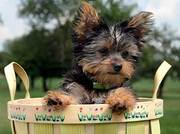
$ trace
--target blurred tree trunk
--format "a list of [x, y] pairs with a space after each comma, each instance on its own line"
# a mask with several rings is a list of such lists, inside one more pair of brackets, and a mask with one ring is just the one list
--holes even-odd
[[62, 34], [62, 31], [60, 27], [58, 31], [59, 38], [58, 39], [58, 43], [61, 47], [60, 48], [60, 60], [62, 64], [64, 60], [64, 34]]
[[21, 84], [22, 82], [18, 76], [17, 78], [17, 82], [16, 89], [17, 91], [21, 91]]
[[47, 92], [48, 90], [47, 81], [47, 77], [43, 76], [43, 86], [44, 92]]
[[156, 97], [160, 98], [163, 98], [164, 89], [164, 85], [167, 79], [167, 76], [165, 76], [160, 85], [158, 92], [158, 96]]
[[31, 80], [30, 83], [31, 90], [33, 90], [34, 89], [35, 77], [31, 76], [30, 79]]

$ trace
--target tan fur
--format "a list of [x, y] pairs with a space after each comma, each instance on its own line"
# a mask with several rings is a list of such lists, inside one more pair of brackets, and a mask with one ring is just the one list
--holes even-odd
[[133, 109], [134, 105], [135, 107], [136, 102], [136, 98], [134, 94], [129, 89], [122, 87], [120, 88], [119, 88], [110, 93], [105, 102], [105, 103], [110, 105], [111, 108], [115, 111], [120, 111], [121, 109], [125, 110], [124, 109], [130, 110]]
[[76, 104], [77, 103], [75, 98], [71, 96], [67, 95], [64, 95], [66, 94], [59, 92], [61, 91], [48, 91], [47, 96], [44, 97], [45, 104], [46, 103], [47, 103], [51, 101], [52, 103], [52, 101], [58, 104], [54, 105], [54, 104], [51, 105], [50, 103], [49, 106], [52, 106], [54, 110], [59, 110], [64, 108], [68, 105], [72, 104]]
[[128, 27], [136, 28], [138, 30], [140, 38], [141, 37], [143, 37], [145, 33], [149, 31], [149, 24], [152, 23], [152, 19], [153, 13], [149, 12], [140, 12], [140, 13], [131, 18], [128, 23]]
[[121, 69], [120, 73], [116, 74], [111, 74], [109, 73], [114, 72], [113, 69], [113, 67], [111, 59], [106, 59], [99, 63], [88, 63], [84, 64], [83, 69], [84, 72], [88, 72], [89, 73], [99, 82], [105, 84], [114, 84], [121, 85], [127, 77], [129, 79], [133, 76], [134, 72], [135, 71], [132, 63], [124, 60], [121, 62], [119, 63], [122, 65], [122, 69]]
[[79, 19], [75, 24], [74, 30], [78, 35], [79, 39], [83, 39], [84, 38], [83, 34], [90, 30], [94, 27], [99, 24], [99, 20], [100, 20], [98, 15], [96, 11], [90, 4], [86, 2], [82, 2], [81, 13], [80, 11]]
[[120, 73], [124, 75], [126, 78], [130, 79], [134, 73], [135, 69], [134, 71], [133, 64], [132, 63], [127, 61], [123, 61], [122, 63], [121, 61], [122, 67], [121, 72]]

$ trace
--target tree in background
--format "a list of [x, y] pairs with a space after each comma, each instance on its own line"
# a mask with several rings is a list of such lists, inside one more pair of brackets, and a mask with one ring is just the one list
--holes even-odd
[[19, 63], [27, 70], [32, 82], [31, 84], [33, 87], [34, 78], [41, 76], [43, 79], [43, 86], [45, 90], [47, 90], [46, 79], [49, 77], [54, 77], [61, 76], [62, 73], [65, 69], [63, 65], [60, 60], [59, 49], [59, 44], [54, 41], [54, 35], [47, 30], [43, 29], [32, 29], [30, 33], [14, 40], [10, 41], [6, 43], [6, 50], [9, 54], [13, 55], [13, 61], [17, 61]]
[[43, 28], [48, 29], [48, 25], [51, 25], [51, 29], [48, 30], [54, 30], [54, 38], [58, 43], [61, 49], [59, 49], [60, 59], [62, 63], [63, 63], [65, 56], [65, 54], [64, 54], [68, 39], [69, 41], [71, 37], [70, 31], [71, 23], [71, 22], [73, 19], [76, 11], [79, 5], [80, 0], [74, 0], [70, 1], [64, 0], [22, 0], [21, 3], [21, 7], [19, 11], [20, 17], [22, 17], [28, 20], [29, 24], [34, 26]]
[[115, 23], [117, 23], [123, 21], [127, 19], [131, 16], [133, 11], [137, 8], [137, 5], [136, 4], [132, 4], [126, 5], [124, 2], [124, 0], [108, 0], [104, 1], [100, 0], [96, 0], [91, 3], [94, 4], [95, 7], [99, 10], [100, 14], [100, 16], [102, 16], [104, 20], [105, 21], [110, 24]]
[[[165, 24], [159, 29], [154, 31], [154, 41], [155, 41], [154, 45], [156, 48], [156, 54], [155, 52], [156, 58], [155, 57], [154, 61], [160, 61], [164, 59], [168, 61], [171, 65], [172, 63], [173, 68], [170, 74], [172, 78], [180, 78], [180, 76], [177, 74], [180, 74], [180, 70], [178, 68], [180, 67], [178, 63], [180, 62], [180, 55], [179, 57], [180, 49], [179, 45], [180, 37], [180, 36], [177, 35], [176, 31], [172, 30], [171, 27]], [[159, 94], [158, 96], [161, 98], [163, 97], [163, 87], [167, 77], [165, 77], [160, 87]]]
[[[71, 49], [71, 36], [70, 32], [71, 22], [74, 16], [74, 11], [77, 7], [79, 1], [71, 1], [49, 0], [46, 1], [42, 0], [21, 0], [21, 7], [19, 11], [20, 17], [27, 19], [29, 24], [30, 24], [31, 30], [29, 33], [19, 38], [12, 41], [6, 43], [6, 50], [13, 56], [15, 61], [17, 61], [23, 65], [29, 73], [31, 80], [31, 85], [33, 88], [34, 79], [40, 75], [43, 79], [43, 87], [46, 92], [48, 89], [46, 80], [50, 77], [60, 77], [64, 71], [71, 66], [71, 61], [72, 57], [70, 53]], [[52, 26], [49, 29], [48, 25]]]
[[[1, 51], [0, 52], [0, 74], [1, 74], [5, 73], [3, 71], [4, 66], [8, 64], [11, 60], [11, 54], [10, 56], [7, 52]], [[3, 19], [2, 21], [1, 12], [0, 14], [0, 25], [3, 25]]]
[[[139, 77], [144, 78], [153, 78], [153, 77], [155, 73], [154, 71], [158, 68], [159, 64], [164, 60], [168, 61], [171, 65], [172, 63], [173, 68], [170, 72], [170, 75], [172, 79], [173, 77], [178, 78], [179, 76], [179, 72], [180, 72], [178, 68], [179, 66], [178, 64], [180, 61], [178, 52], [180, 52], [180, 48], [178, 44], [180, 40], [180, 38], [175, 31], [171, 29], [171, 27], [165, 24], [160, 28], [156, 28], [152, 31], [151, 36], [152, 34], [151, 40], [145, 44], [143, 51], [143, 55], [141, 60], [139, 64], [140, 64], [139, 73]], [[162, 82], [159, 90], [158, 97], [162, 98], [163, 96], [163, 88], [165, 83], [167, 79], [167, 77], [165, 77]]]

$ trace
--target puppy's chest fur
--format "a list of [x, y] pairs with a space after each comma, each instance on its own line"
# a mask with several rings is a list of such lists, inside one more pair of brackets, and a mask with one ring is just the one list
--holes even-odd
[[111, 90], [115, 89], [115, 88], [124, 86], [124, 84], [120, 85], [122, 86], [110, 85], [105, 85], [97, 82], [92, 79], [88, 76], [81, 71], [83, 70], [75, 69], [66, 74], [65, 77], [63, 85], [63, 91], [67, 93], [76, 97], [78, 101], [78, 103], [83, 104], [103, 104], [109, 93], [111, 93]]

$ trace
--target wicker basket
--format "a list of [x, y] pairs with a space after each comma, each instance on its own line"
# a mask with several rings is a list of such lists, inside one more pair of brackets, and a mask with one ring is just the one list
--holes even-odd
[[[11, 99], [8, 103], [8, 118], [11, 123], [12, 133], [15, 134], [160, 134], [159, 118], [163, 116], [163, 100], [156, 98], [157, 91], [160, 84], [163, 78], [171, 66], [167, 62], [163, 62], [157, 71], [154, 80], [154, 87], [153, 98], [139, 98], [135, 108], [131, 111], [120, 114], [113, 113], [107, 104], [78, 105], [71, 105], [63, 110], [58, 111], [54, 111], [50, 108], [42, 104], [42, 98], [30, 98], [29, 89], [29, 80], [27, 75], [23, 68], [18, 64], [13, 62], [5, 67], [5, 73], [8, 83], [10, 91]], [[26, 95], [25, 99], [14, 100], [15, 95], [16, 91], [16, 78], [15, 71], [22, 80], [26, 90]]]

